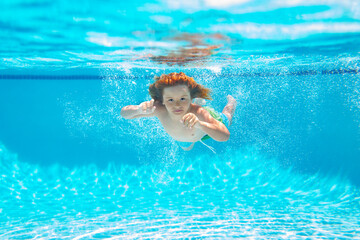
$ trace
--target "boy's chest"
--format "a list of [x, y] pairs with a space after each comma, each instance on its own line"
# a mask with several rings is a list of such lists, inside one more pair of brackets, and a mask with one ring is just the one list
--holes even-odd
[[173, 138], [178, 141], [192, 142], [199, 141], [205, 134], [204, 132], [199, 129], [195, 128], [190, 129], [180, 122], [165, 120], [167, 119], [164, 119], [160, 120], [164, 128], [169, 135]]

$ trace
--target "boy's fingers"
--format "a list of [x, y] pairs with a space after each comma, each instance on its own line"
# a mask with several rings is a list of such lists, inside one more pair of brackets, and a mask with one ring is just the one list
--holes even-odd
[[185, 115], [184, 122], [186, 122], [188, 125], [188, 123], [191, 119], [191, 115]]
[[194, 120], [191, 127], [194, 127], [197, 122], [198, 121]]
[[187, 119], [192, 117], [192, 114], [190, 113], [186, 113], [188, 114], [185, 114], [183, 118], [187, 118]]
[[190, 117], [187, 124], [189, 128], [190, 127], [193, 125], [194, 120], [195, 119], [191, 117], [191, 119]]
[[142, 109], [145, 113], [148, 108], [148, 102], [144, 102], [142, 105]]
[[139, 105], [141, 110], [142, 110], [143, 113], [149, 113], [149, 112], [151, 113], [155, 111], [156, 107], [153, 105], [154, 101], [155, 100], [152, 100], [144, 102]]
[[181, 120], [183, 123], [184, 123], [187, 116], [188, 115], [184, 115]]
[[187, 125], [187, 121], [188, 121], [185, 117], [184, 119], [183, 117], [182, 122], [184, 125], [185, 127]]
[[149, 108], [150, 106], [150, 102], [148, 100], [146, 103], [146, 107]]
[[194, 126], [195, 122], [195, 118], [194, 118], [192, 119], [191, 120], [189, 126], [190, 124], [190, 128]]
[[189, 120], [189, 124], [188, 124], [191, 129], [195, 124], [197, 121], [197, 120], [196, 116], [191, 116], [193, 117]]
[[193, 124], [195, 120], [194, 116], [190, 114], [189, 115], [185, 115], [183, 118], [184, 124], [185, 125], [188, 127], [191, 127]]

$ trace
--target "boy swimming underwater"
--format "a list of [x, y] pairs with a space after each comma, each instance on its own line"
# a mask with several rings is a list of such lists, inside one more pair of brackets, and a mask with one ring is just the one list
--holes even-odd
[[150, 85], [149, 90], [152, 100], [144, 102], [139, 105], [129, 105], [122, 108], [120, 115], [126, 119], [130, 119], [144, 117], [157, 117], [160, 121], [167, 133], [174, 139], [175, 139], [184, 150], [191, 150], [196, 142], [206, 139], [210, 137], [217, 141], [228, 141], [230, 134], [225, 124], [230, 125], [236, 106], [236, 101], [230, 94], [227, 98], [228, 102], [221, 114], [216, 113], [212, 108], [205, 107], [192, 103], [192, 99], [199, 98], [211, 100], [210, 93], [210, 89], [206, 88], [201, 85], [196, 83], [193, 78], [187, 76], [181, 72], [179, 73], [172, 73], [155, 78], [156, 81]]

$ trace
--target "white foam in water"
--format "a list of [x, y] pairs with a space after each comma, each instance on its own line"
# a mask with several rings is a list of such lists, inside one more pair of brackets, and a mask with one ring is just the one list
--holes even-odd
[[[326, 6], [332, 9], [316, 14], [306, 14], [312, 19], [331, 19], [337, 16], [349, 15], [349, 17], [356, 19], [360, 19], [359, 2], [352, 0], [336, 1], [338, 0], [320, 0], [322, 1], [314, 0], [269, 0], [265, 1], [261, 0], [255, 0], [251, 1], [247, 0], [227, 0], [219, 2], [212, 0], [189, 0], [176, 2], [169, 0], [163, 0], [167, 8], [178, 10], [184, 10], [190, 12], [194, 12], [209, 9], [214, 9], [225, 10], [231, 13], [236, 14], [263, 12], [271, 11], [284, 8], [299, 7], [307, 7]], [[146, 4], [147, 7], [140, 8], [145, 11], [160, 12], [164, 9], [164, 5], [155, 5], [157, 4], [150, 5]]]
[[276, 24], [268, 24], [246, 23], [237, 23], [235, 24], [221, 24], [213, 25], [211, 28], [212, 31], [220, 31], [224, 33], [234, 33], [239, 34], [245, 38], [252, 39], [276, 40], [293, 39], [305, 38], [311, 35], [326, 33], [353, 33], [360, 32], [360, 24], [356, 23], [302, 23], [290, 25]]
[[212, 71], [216, 74], [220, 74], [222, 70], [222, 67], [220, 66], [210, 66], [206, 68]]
[[171, 24], [173, 22], [173, 18], [168, 16], [158, 15], [154, 15], [149, 18], [156, 22], [162, 24]]
[[85, 39], [89, 42], [108, 47], [122, 47], [126, 46], [137, 47], [160, 47], [173, 48], [177, 47], [177, 44], [175, 43], [159, 41], [141, 41], [134, 39], [136, 38], [122, 37], [115, 36], [115, 37], [108, 36], [108, 34], [106, 33], [89, 32], [87, 33], [88, 37]]

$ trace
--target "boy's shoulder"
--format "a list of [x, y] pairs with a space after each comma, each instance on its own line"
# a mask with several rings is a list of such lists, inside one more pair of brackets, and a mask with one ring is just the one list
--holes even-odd
[[156, 101], [155, 100], [154, 105], [156, 108], [155, 112], [157, 114], [155, 115], [160, 115], [166, 112], [166, 109], [164, 105], [160, 102], [158, 101]]

